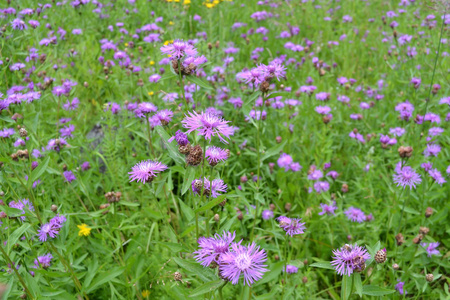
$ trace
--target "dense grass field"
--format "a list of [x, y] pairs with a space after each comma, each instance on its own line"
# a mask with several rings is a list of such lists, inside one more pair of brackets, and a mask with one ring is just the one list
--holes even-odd
[[199, 1], [193, 0], [66, 0], [62, 1], [5, 0], [0, 3], [0, 296], [6, 299], [450, 299], [450, 186], [450, 5], [449, 1], [394, 0]]

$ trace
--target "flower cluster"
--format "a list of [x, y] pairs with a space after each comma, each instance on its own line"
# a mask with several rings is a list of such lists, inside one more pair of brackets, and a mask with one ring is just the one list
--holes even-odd
[[53, 238], [55, 238], [59, 233], [59, 232], [63, 225], [66, 221], [66, 217], [58, 214], [54, 217], [47, 223], [42, 225], [37, 235], [40, 241], [43, 242], [47, 241], [48, 237]]

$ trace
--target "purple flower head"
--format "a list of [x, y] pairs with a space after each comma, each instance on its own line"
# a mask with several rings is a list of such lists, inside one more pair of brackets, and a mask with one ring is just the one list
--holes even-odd
[[75, 180], [76, 180], [76, 178], [72, 171], [67, 171], [63, 172], [64, 177], [66, 182], [70, 183], [71, 182]]
[[323, 203], [320, 204], [322, 211], [318, 214], [321, 215], [325, 215], [323, 214], [331, 215], [335, 215], [335, 211], [337, 208], [336, 203], [334, 200], [333, 203], [331, 205], [327, 205]]
[[250, 286], [256, 281], [262, 278], [263, 274], [268, 271], [267, 266], [263, 264], [267, 259], [266, 252], [254, 243], [247, 246], [244, 246], [239, 243], [232, 243], [230, 251], [221, 255], [220, 260], [219, 271], [222, 277], [224, 277], [231, 281], [234, 285], [238, 283], [239, 279], [242, 273], [244, 280], [244, 285], [248, 285]]
[[53, 257], [50, 253], [47, 254], [42, 256], [38, 256], [37, 260], [34, 262], [37, 267], [39, 267], [39, 265], [43, 268], [45, 269], [51, 266], [51, 261]]
[[179, 146], [186, 146], [189, 142], [186, 134], [184, 133], [180, 130], [178, 130], [174, 136], [167, 141], [171, 142], [175, 139], [177, 142]]
[[436, 144], [427, 144], [426, 148], [423, 153], [425, 157], [433, 156], [437, 156], [440, 153], [441, 149], [440, 145]]
[[144, 183], [148, 182], [148, 183], [152, 182], [158, 173], [163, 171], [167, 169], [167, 166], [159, 162], [154, 161], [150, 160], [146, 160], [138, 163], [133, 167], [132, 166], [132, 171], [128, 173], [130, 178], [130, 182], [135, 181]]
[[[25, 214], [25, 210], [27, 210], [34, 211], [34, 207], [30, 201], [28, 200], [30, 199], [20, 199], [22, 200], [12, 201], [8, 204], [9, 207], [19, 209], [17, 210], [21, 210], [22, 214]], [[19, 218], [23, 221], [27, 220], [25, 216], [22, 216]]]
[[198, 135], [202, 135], [207, 139], [211, 140], [211, 138], [217, 136], [223, 143], [228, 143], [222, 136], [229, 138], [234, 132], [233, 128], [228, 125], [229, 121], [226, 121], [216, 115], [211, 114], [202, 112], [199, 114], [195, 112], [189, 112], [189, 116], [186, 115], [185, 119], [181, 121], [183, 125], [188, 131], [185, 133], [188, 134], [195, 130], [198, 131]]
[[323, 177], [323, 174], [321, 170], [317, 169], [314, 170], [308, 174], [307, 178], [309, 179], [307, 180], [317, 180]]
[[75, 130], [75, 126], [71, 124], [69, 126], [61, 128], [60, 131], [62, 137], [66, 137], [73, 138], [73, 133]]
[[329, 172], [325, 175], [328, 176], [334, 179], [335, 180], [339, 175], [340, 174], [336, 171], [333, 171], [333, 170]]
[[401, 186], [404, 188], [409, 185], [410, 189], [415, 188], [416, 188], [416, 184], [420, 184], [422, 180], [421, 181], [421, 177], [417, 172], [416, 174], [415, 170], [408, 166], [404, 166], [403, 169], [400, 165], [400, 168], [396, 168], [396, 174], [393, 175], [393, 179], [394, 183], [397, 183], [397, 186]]
[[328, 191], [330, 187], [328, 182], [326, 181], [318, 181], [314, 183], [314, 188], [316, 191], [316, 192], [320, 194], [320, 193]]
[[274, 214], [272, 210], [263, 210], [262, 214], [262, 218], [265, 220], [268, 220], [274, 217]]
[[28, 28], [28, 27], [24, 21], [20, 19], [16, 18], [11, 23], [11, 27], [15, 30], [23, 30]]
[[358, 208], [353, 207], [349, 207], [344, 213], [350, 221], [361, 223], [364, 221], [365, 221], [366, 217], [363, 211], [362, 211]]
[[176, 40], [171, 44], [169, 44], [160, 48], [161, 52], [164, 54], [170, 55], [175, 59], [179, 59], [185, 56], [196, 56], [197, 52], [197, 50], [190, 44], [181, 40]]
[[296, 267], [292, 265], [286, 265], [284, 269], [283, 267], [283, 272], [286, 272], [290, 274], [294, 274], [298, 272], [298, 267]]
[[206, 151], [205, 156], [211, 166], [214, 166], [218, 164], [219, 162], [224, 161], [228, 159], [228, 154], [226, 150], [215, 146], [210, 146]]
[[37, 234], [40, 241], [43, 242], [47, 241], [48, 237], [53, 238], [55, 238], [59, 232], [57, 228], [53, 227], [51, 223], [46, 223], [45, 225], [44, 223], [38, 231], [38, 234]]
[[160, 121], [162, 125], [167, 126], [170, 122], [171, 121], [173, 116], [173, 112], [171, 110], [165, 109], [161, 109], [163, 110], [158, 111], [155, 116]]
[[414, 76], [411, 80], [411, 84], [413, 85], [415, 89], [418, 89], [420, 87], [421, 83], [421, 79], [420, 78], [416, 78]]
[[343, 276], [345, 275], [350, 276], [354, 272], [360, 272], [365, 269], [365, 264], [366, 260], [370, 259], [370, 256], [365, 248], [357, 245], [346, 244], [339, 249], [333, 251], [334, 256], [331, 264], [335, 269], [339, 275]]
[[331, 108], [327, 106], [317, 106], [315, 109], [316, 112], [320, 114], [325, 115], [329, 114], [331, 112]]
[[284, 168], [286, 172], [289, 171], [290, 167], [293, 162], [293, 160], [291, 156], [285, 153], [282, 153], [279, 158], [278, 157], [277, 163], [280, 168]]
[[299, 218], [291, 218], [293, 219], [284, 216], [280, 216], [280, 217], [276, 219], [279, 221], [279, 226], [285, 230], [286, 231], [286, 235], [290, 235], [291, 237], [298, 234], [303, 234], [305, 229], [306, 229], [305, 224], [300, 222], [303, 219]]
[[82, 171], [86, 171], [90, 169], [91, 167], [89, 162], [87, 161], [83, 162], [81, 165], [81, 169]]
[[48, 143], [47, 147], [45, 148], [48, 150], [53, 150], [58, 152], [61, 150], [61, 146], [65, 146], [68, 145], [67, 141], [62, 137], [58, 139], [51, 139]]
[[404, 286], [405, 282], [400, 281], [400, 279], [397, 279], [398, 283], [395, 287], [396, 290], [402, 295], [406, 295], [408, 291], [404, 290]]
[[230, 251], [230, 244], [234, 241], [235, 237], [235, 233], [227, 232], [224, 231], [222, 236], [216, 233], [213, 237], [200, 237], [198, 241], [199, 246], [198, 250], [194, 252], [194, 257], [202, 266], [207, 267], [214, 262], [219, 264], [221, 256], [222, 255]]
[[143, 114], [147, 114], [158, 111], [157, 110], [157, 107], [153, 104], [149, 102], [141, 102], [143, 103], [139, 103], [138, 108], [139, 112]]
[[428, 243], [430, 244], [425, 243], [421, 243], [421, 246], [426, 249], [428, 258], [429, 257], [432, 257], [432, 255], [439, 255], [440, 253], [438, 249], [436, 248], [438, 247], [440, 243], [438, 242], [434, 242], [432, 243]]

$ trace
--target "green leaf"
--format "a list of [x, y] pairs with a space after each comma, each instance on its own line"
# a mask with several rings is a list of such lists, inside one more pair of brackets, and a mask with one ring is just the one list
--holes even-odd
[[0, 120], [10, 123], [15, 123], [15, 121], [8, 116], [0, 115]]
[[9, 252], [19, 239], [31, 226], [29, 223], [24, 223], [21, 227], [17, 228], [10, 236], [7, 243], [8, 247], [8, 252]]
[[394, 293], [395, 291], [396, 290], [381, 288], [383, 287], [367, 285], [362, 287], [362, 293], [363, 295], [374, 296], [382, 296]]
[[134, 202], [120, 201], [120, 202], [116, 204], [126, 206], [132, 207], [136, 207], [140, 206], [140, 203]]
[[16, 217], [22, 215], [24, 215], [23, 214], [22, 210], [21, 210], [4, 205], [0, 205], [0, 211], [2, 211], [6, 213], [9, 217]]
[[124, 268], [120, 267], [118, 267], [112, 270], [109, 270], [100, 274], [96, 278], [92, 284], [85, 292], [90, 293], [98, 288], [103, 284], [108, 282], [122, 274], [124, 272]]
[[199, 86], [204, 88], [207, 89], [213, 89], [213, 87], [207, 82], [200, 78], [193, 76], [188, 76], [187, 79], [192, 82]]
[[286, 143], [286, 141], [282, 142], [282, 143], [271, 148], [265, 152], [261, 159], [261, 162], [270, 157], [274, 155], [279, 154], [281, 150], [282, 150]]
[[187, 259], [182, 259], [178, 257], [173, 257], [172, 260], [177, 264], [184, 270], [197, 276], [203, 281], [205, 282], [209, 282], [215, 279], [216, 277], [214, 273], [211, 269], [202, 267], [201, 265], [196, 262], [191, 261]]
[[184, 176], [182, 190], [182, 195], [184, 195], [188, 190], [191, 186], [193, 179], [194, 181], [195, 175], [195, 168], [193, 167], [187, 167], [187, 169]]
[[34, 181], [36, 181], [45, 171], [48, 165], [50, 160], [50, 156], [47, 156], [47, 157], [44, 162], [40, 163], [32, 172], [30, 177], [27, 182], [28, 189], [29, 187], [30, 189]]
[[173, 144], [172, 144], [167, 141], [171, 138], [170, 137], [167, 132], [166, 132], [162, 126], [156, 126], [155, 128], [158, 133], [163, 141], [164, 145], [165, 145], [169, 152], [168, 153], [171, 158], [178, 164], [184, 165], [185, 163], [184, 158], [180, 155], [178, 151]]
[[166, 74], [159, 79], [159, 83], [160, 82], [164, 80], [173, 78], [177, 77], [177, 75], [173, 73], [168, 73]]
[[210, 282], [208, 282], [202, 285], [196, 289], [191, 293], [189, 297], [195, 297], [215, 290], [225, 283], [222, 279], [221, 279]]
[[281, 96], [287, 96], [290, 94], [287, 92], [274, 92], [276, 93], [272, 93], [266, 97], [268, 98], [266, 99], [270, 99]]
[[156, 242], [164, 246], [173, 252], [180, 252], [183, 248], [183, 246], [182, 245], [178, 243], [168, 242]]
[[218, 232], [229, 231], [232, 225], [236, 222], [237, 216], [237, 215], [235, 216], [227, 221], [227, 223], [226, 221], [219, 230]]
[[190, 207], [184, 203], [180, 198], [179, 201], [179, 202], [181, 210], [186, 218], [188, 222], [192, 220], [194, 218], [195, 214], [191, 207]]
[[271, 271], [264, 274], [264, 276], [253, 286], [258, 286], [271, 281], [279, 277], [285, 264], [285, 262], [279, 262], [275, 264], [270, 268]]
[[353, 273], [354, 281], [355, 292], [361, 297], [362, 297], [362, 286], [361, 277], [360, 273]]
[[321, 261], [314, 263], [308, 266], [314, 267], [321, 268], [327, 269], [334, 270], [336, 269], [329, 263], [331, 262], [325, 261]]
[[353, 277], [351, 276], [342, 275], [341, 292], [341, 299], [343, 300], [347, 300], [349, 297], [351, 293], [352, 287], [352, 281]]
[[224, 201], [225, 198], [233, 198], [233, 196], [237, 196], [232, 194], [235, 192], [230, 192], [230, 193], [223, 195], [220, 196], [209, 202], [205, 205], [193, 211], [196, 213], [202, 212], [208, 210], [213, 207]]

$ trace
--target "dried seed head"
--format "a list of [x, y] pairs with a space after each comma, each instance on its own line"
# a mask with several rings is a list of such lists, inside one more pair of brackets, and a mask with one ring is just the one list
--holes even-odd
[[308, 281], [308, 279], [305, 275], [302, 279], [302, 281], [305, 285]]
[[384, 249], [380, 249], [382, 250], [377, 251], [375, 255], [375, 261], [378, 263], [383, 263], [385, 262], [387, 257], [386, 252], [386, 250]]
[[269, 205], [270, 210], [273, 211], [274, 211], [276, 207], [273, 203]]
[[190, 151], [189, 155], [187, 155], [186, 160], [187, 163], [192, 166], [196, 166], [200, 164], [203, 158], [203, 152], [202, 148], [198, 145], [192, 147]]
[[203, 186], [203, 184], [202, 180], [200, 180], [198, 179], [194, 181], [194, 188], [198, 190], [201, 190]]
[[241, 211], [240, 210], [236, 213], [238, 214], [238, 218], [241, 222], [243, 219], [243, 215]]
[[104, 203], [106, 204], [101, 204], [99, 207], [99, 209], [104, 209], [109, 207], [110, 205], [110, 203]]
[[349, 186], [347, 184], [343, 184], [341, 190], [343, 193], [347, 193], [349, 189]]
[[292, 204], [290, 203], [286, 203], [285, 205], [285, 209], [288, 213], [291, 209], [292, 207]]
[[175, 272], [173, 275], [174, 280], [178, 281], [182, 281], [182, 276], [180, 272]]
[[422, 241], [423, 237], [423, 235], [422, 234], [418, 234], [413, 240], [414, 245], [415, 244], [418, 244]]
[[275, 255], [274, 258], [277, 262], [280, 258], [279, 257], [279, 256], [280, 255]]
[[28, 135], [28, 133], [26, 129], [22, 127], [21, 129], [20, 127], [19, 133], [21, 137], [27, 137]]
[[267, 93], [268, 92], [270, 87], [270, 83], [267, 81], [265, 81], [261, 83], [260, 86], [260, 91], [264, 93]]
[[226, 205], [227, 199], [225, 199], [220, 203], [218, 204], [222, 207], [224, 207]]
[[425, 217], [428, 218], [433, 214], [433, 209], [431, 207], [427, 207], [426, 211], [425, 212]]
[[411, 157], [413, 152], [413, 148], [409, 146], [401, 146], [398, 148], [399, 156], [402, 158]]
[[398, 233], [395, 237], [398, 246], [402, 245], [404, 242], [404, 238], [402, 234], [400, 233]]
[[428, 282], [432, 282], [434, 279], [434, 275], [431, 273], [430, 273], [426, 275], [426, 279]]
[[419, 232], [419, 234], [426, 235], [429, 233], [430, 229], [426, 227], [420, 227]]

